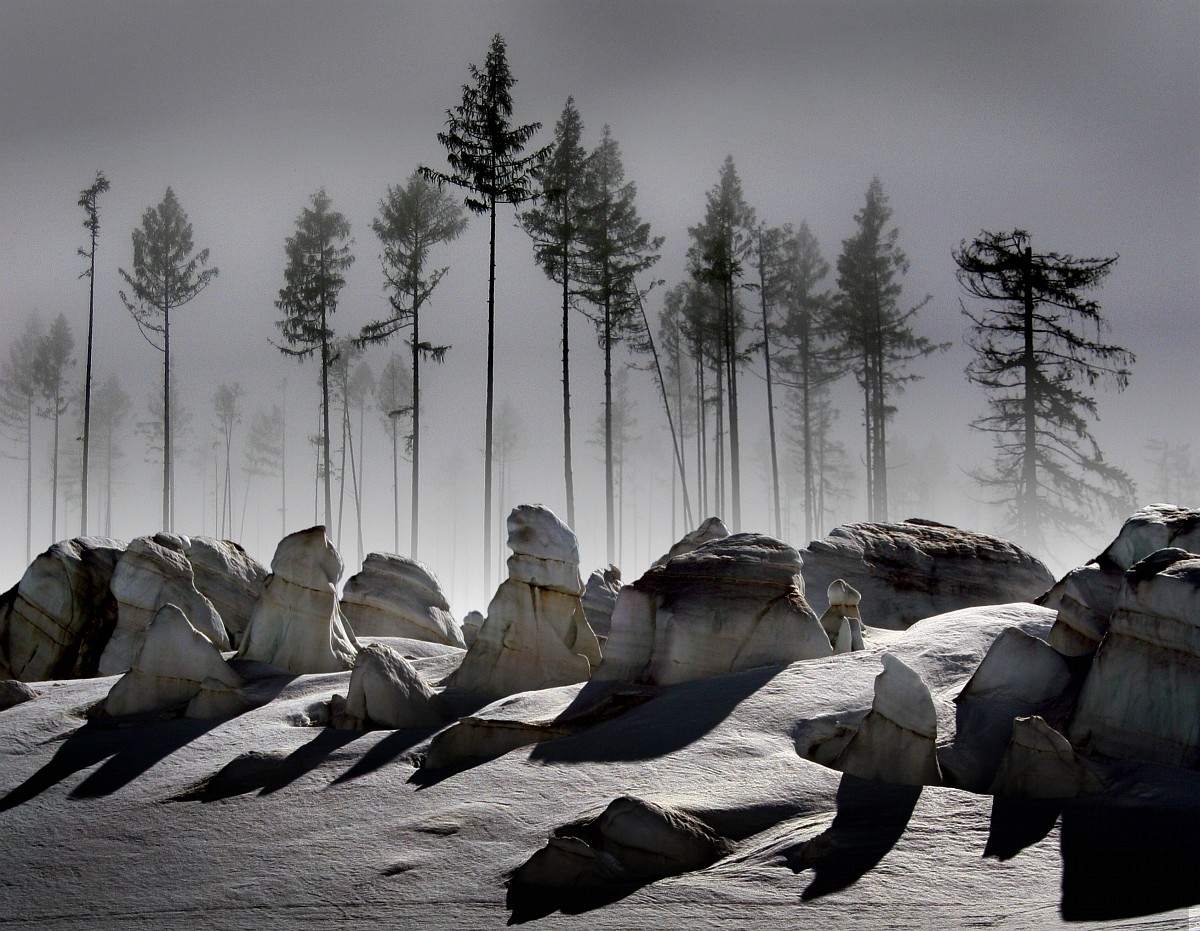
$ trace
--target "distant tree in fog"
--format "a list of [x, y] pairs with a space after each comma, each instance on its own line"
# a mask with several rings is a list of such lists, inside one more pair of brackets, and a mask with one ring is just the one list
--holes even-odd
[[[146, 441], [144, 461], [153, 464], [161, 464], [164, 460], [164, 397], [156, 391], [148, 396], [145, 409], [146, 419], [135, 422], [135, 432]], [[174, 375], [171, 376], [169, 401], [172, 421], [171, 446], [171, 460], [178, 460], [181, 448], [187, 449], [180, 440], [190, 433], [194, 413], [181, 396]], [[214, 479], [214, 502], [218, 501], [215, 490], [219, 482], [219, 476]], [[204, 452], [207, 462], [207, 451], [197, 449], [193, 452]]]
[[38, 410], [39, 415], [48, 418], [52, 423], [53, 442], [51, 486], [52, 490], [51, 527], [51, 540], [58, 540], [58, 509], [60, 446], [60, 427], [61, 417], [69, 408], [69, 389], [67, 381], [67, 370], [74, 365], [74, 339], [65, 316], [61, 313], [56, 316], [44, 338], [40, 341], [35, 358], [35, 371], [42, 404]]
[[852, 358], [851, 365], [863, 394], [868, 520], [886, 521], [889, 517], [886, 425], [897, 411], [891, 399], [908, 383], [920, 377], [907, 371], [907, 363], [949, 347], [917, 335], [913, 327], [913, 317], [931, 300], [929, 295], [908, 309], [901, 308], [902, 279], [910, 267], [906, 255], [898, 246], [899, 228], [889, 226], [893, 213], [878, 176], [869, 183], [864, 206], [855, 214], [856, 232], [842, 243], [842, 251], [837, 261], [838, 283], [837, 311], [831, 322], [834, 333]]
[[81, 488], [81, 535], [86, 536], [88, 532], [88, 497], [92, 399], [92, 366], [94, 319], [95, 265], [96, 251], [100, 225], [98, 205], [99, 195], [110, 190], [110, 183], [102, 172], [98, 171], [92, 185], [80, 192], [78, 204], [85, 212], [84, 227], [89, 233], [89, 245], [77, 250], [79, 256], [88, 260], [88, 266], [79, 276], [88, 278], [89, 288], [89, 303], [87, 337], [83, 413]]
[[[268, 409], [257, 408], [252, 416], [245, 446], [243, 470], [246, 476], [246, 482], [239, 539], [244, 538], [244, 526], [251, 481], [255, 477], [284, 477], [284, 414], [279, 405], [273, 405]], [[281, 498], [281, 537], [286, 534], [285, 507]]]
[[119, 378], [115, 374], [109, 376], [98, 388], [93, 396], [93, 421], [98, 453], [102, 458], [105, 476], [102, 526], [104, 535], [112, 535], [113, 465], [125, 456], [120, 445], [118, 434], [132, 409], [131, 398], [122, 388]]
[[223, 449], [224, 468], [218, 494], [220, 502], [217, 536], [226, 539], [233, 539], [233, 502], [231, 474], [233, 428], [242, 421], [242, 402], [244, 392], [239, 382], [235, 381], [231, 384], [221, 383], [212, 398], [220, 439]]
[[570, 312], [577, 290], [587, 204], [587, 153], [582, 144], [583, 124], [572, 97], [568, 98], [555, 130], [555, 139], [548, 157], [538, 172], [541, 189], [540, 203], [521, 215], [522, 226], [534, 242], [536, 259], [548, 277], [562, 287], [561, 326], [563, 405], [563, 462], [568, 525], [575, 527], [569, 351]]
[[616, 543], [614, 457], [612, 426], [613, 387], [613, 350], [620, 341], [643, 338], [645, 327], [637, 276], [652, 267], [658, 260], [663, 238], [651, 236], [649, 223], [641, 221], [635, 204], [636, 184], [626, 181], [618, 144], [606, 125], [600, 142], [588, 161], [585, 196], [587, 200], [580, 271], [580, 291], [595, 310], [587, 313], [596, 326], [598, 342], [604, 354], [604, 414], [606, 426], [605, 477], [607, 559], [611, 564], [616, 558]]
[[1173, 443], [1165, 439], [1150, 439], [1144, 446], [1150, 455], [1147, 461], [1153, 465], [1154, 487], [1152, 494], [1156, 501], [1195, 507], [1200, 504], [1200, 472], [1192, 455], [1190, 443]]
[[758, 288], [761, 317], [759, 324], [761, 335], [758, 344], [763, 356], [767, 403], [770, 476], [774, 523], [774, 536], [783, 538], [780, 474], [775, 416], [774, 380], [771, 353], [775, 336], [773, 322], [774, 313], [782, 302], [787, 290], [787, 280], [783, 243], [791, 228], [768, 227], [765, 223], [759, 223], [753, 231], [751, 259], [758, 273]]
[[513, 106], [511, 91], [516, 82], [507, 64], [505, 40], [498, 34], [494, 36], [482, 71], [471, 63], [469, 70], [473, 83], [464, 86], [461, 104], [447, 112], [446, 132], [438, 133], [437, 139], [446, 148], [449, 174], [424, 167], [418, 169], [424, 177], [441, 185], [450, 184], [465, 190], [464, 204], [473, 212], [490, 216], [485, 438], [484, 513], [484, 589], [491, 591], [491, 549], [494, 376], [496, 209], [498, 202], [516, 205], [534, 198], [534, 174], [549, 152], [549, 146], [522, 157], [522, 153], [542, 124], [511, 125]]
[[[399, 552], [399, 461], [401, 457], [399, 441], [401, 435], [399, 422], [412, 413], [412, 381], [411, 374], [404, 361], [399, 355], [393, 351], [376, 384], [376, 399], [383, 423], [391, 441], [393, 471], [394, 551]], [[406, 452], [410, 438], [406, 435]]]
[[1131, 508], [1135, 488], [1126, 473], [1106, 461], [1088, 426], [1097, 416], [1096, 402], [1089, 389], [1102, 381], [1122, 390], [1128, 382], [1135, 355], [1126, 349], [1098, 341], [1105, 326], [1098, 303], [1082, 294], [1100, 285], [1118, 258], [1080, 258], [1053, 252], [1033, 253], [1028, 233], [1020, 229], [1000, 233], [984, 231], [969, 244], [964, 240], [953, 254], [961, 287], [972, 297], [989, 302], [981, 312], [962, 306], [972, 328], [967, 343], [976, 355], [965, 370], [969, 380], [985, 389], [990, 411], [971, 425], [993, 436], [995, 455], [993, 470], [974, 474], [984, 488], [995, 490], [1017, 540], [1027, 547], [1043, 547], [1048, 528], [1077, 533], [1101, 516], [1119, 517]]
[[311, 205], [303, 208], [296, 222], [296, 231], [285, 243], [287, 262], [284, 272], [284, 284], [275, 303], [284, 316], [276, 324], [282, 332], [284, 344], [275, 344], [284, 354], [304, 360], [319, 351], [321, 388], [320, 470], [323, 478], [324, 504], [324, 526], [332, 532], [332, 512], [330, 438], [330, 399], [329, 370], [334, 359], [332, 344], [334, 334], [330, 319], [337, 309], [338, 294], [346, 282], [344, 274], [355, 260], [350, 248], [350, 224], [342, 214], [333, 210], [330, 199], [323, 188], [311, 196]]
[[46, 333], [36, 310], [27, 317], [24, 328], [9, 348], [9, 356], [0, 366], [0, 422], [8, 436], [23, 447], [23, 458], [26, 465], [26, 565], [32, 561], [32, 487], [33, 465], [33, 424], [36, 404], [40, 397], [40, 388], [38, 374], [38, 353]]
[[[339, 486], [336, 532], [330, 532], [337, 546], [341, 547], [348, 457], [351, 482], [351, 493], [355, 503], [357, 519], [358, 558], [360, 565], [363, 557], [362, 520], [361, 454], [362, 432], [361, 427], [365, 414], [366, 399], [371, 394], [374, 378], [369, 366], [361, 360], [362, 351], [352, 339], [340, 339], [335, 341], [330, 376], [337, 405], [340, 409]], [[359, 414], [359, 452], [355, 447], [354, 412]]]
[[667, 293], [659, 318], [659, 342], [662, 351], [664, 384], [669, 404], [674, 405], [674, 418], [678, 431], [678, 469], [672, 473], [672, 536], [676, 539], [693, 528], [689, 526], [681, 529], [678, 524], [675, 501], [676, 472], [687, 496], [687, 440], [694, 436], [698, 401], [692, 374], [692, 366], [687, 359], [688, 349], [682, 305], [682, 292], [677, 288]]
[[380, 216], [372, 222], [372, 228], [383, 244], [382, 259], [385, 281], [392, 312], [389, 317], [369, 323], [362, 330], [358, 344], [384, 342], [397, 333], [408, 330], [411, 355], [411, 389], [412, 395], [410, 556], [417, 559], [419, 506], [420, 425], [420, 363], [424, 358], [440, 364], [451, 347], [421, 340], [420, 313], [448, 268], [427, 268], [430, 248], [459, 238], [468, 224], [458, 203], [440, 188], [415, 171], [403, 187], [391, 186], [380, 206]]
[[163, 442], [163, 530], [174, 530], [174, 487], [171, 388], [171, 311], [189, 303], [219, 274], [216, 267], [208, 268], [209, 249], [194, 252], [192, 224], [169, 186], [161, 203], [144, 211], [140, 228], [133, 231], [133, 272], [119, 270], [120, 274], [130, 288], [130, 292], [121, 291], [120, 295], [145, 339], [164, 355], [162, 420]]

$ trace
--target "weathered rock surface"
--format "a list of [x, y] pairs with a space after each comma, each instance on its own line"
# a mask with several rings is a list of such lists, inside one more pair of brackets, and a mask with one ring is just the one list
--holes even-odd
[[140, 641], [131, 669], [114, 684], [105, 701], [105, 712], [114, 716], [172, 710], [187, 705], [205, 689], [210, 693], [196, 709], [187, 708], [187, 717], [207, 717], [219, 702], [212, 693], [233, 693], [243, 685], [243, 680], [224, 660], [218, 648], [202, 633], [195, 628], [181, 610], [173, 604], [166, 604], [156, 612]]
[[[196, 590], [208, 599], [221, 617], [232, 648], [238, 647], [252, 615], [268, 571], [264, 566], [251, 556], [236, 542], [203, 536], [177, 536], [184, 554], [192, 568]], [[156, 543], [170, 535], [159, 533], [154, 536]]]
[[495, 699], [514, 693], [586, 681], [601, 660], [600, 646], [584, 615], [580, 597], [582, 587], [578, 569], [578, 546], [573, 534], [548, 508], [524, 505], [513, 510], [508, 523], [510, 545], [515, 549], [508, 562], [510, 577], [500, 585], [489, 606], [487, 616], [459, 668], [445, 682]]
[[1079, 750], [1115, 757], [1133, 757], [1200, 769], [1200, 557], [1172, 547], [1157, 552], [1136, 563], [1125, 575], [1108, 631], [1090, 666], [1067, 735]]
[[1007, 629], [995, 640], [956, 701], [999, 699], [1013, 699], [1036, 706], [1062, 694], [1071, 681], [1071, 672], [1064, 658], [1045, 641], [1014, 628]]
[[585, 617], [593, 631], [600, 637], [607, 637], [611, 626], [611, 618], [622, 583], [620, 571], [614, 564], [606, 568], [593, 571], [587, 581], [582, 599]]
[[876, 678], [872, 708], [835, 762], [834, 768], [861, 778], [906, 785], [936, 785], [942, 783], [936, 755], [937, 717], [931, 693], [919, 675], [892, 653], [882, 655], [883, 671]]
[[995, 795], [1031, 798], [1072, 798], [1101, 791], [1104, 787], [1103, 780], [1080, 758], [1067, 740], [1038, 716], [1017, 717], [1013, 725], [1011, 742], [1002, 760], [990, 790]]
[[434, 726], [444, 723], [445, 718], [436, 695], [421, 677], [412, 664], [394, 650], [382, 644], [370, 644], [361, 648], [356, 657], [342, 714], [334, 723], [335, 727], [348, 730], [391, 729]]
[[361, 571], [349, 579], [343, 591], [341, 606], [343, 614], [356, 636], [402, 637], [461, 647], [465, 646], [462, 634], [450, 611], [450, 605], [433, 572], [420, 562], [398, 555], [371, 553], [365, 559]]
[[560, 827], [544, 847], [513, 874], [509, 886], [559, 889], [594, 888], [621, 882], [644, 882], [701, 869], [721, 857], [729, 848], [728, 843], [704, 823], [683, 811], [630, 796], [622, 796], [613, 800], [600, 816]]
[[752, 534], [739, 534], [711, 540], [650, 570], [637, 581], [620, 589], [603, 663], [597, 671], [596, 679], [668, 684], [832, 654], [832, 649], [813, 611], [804, 600], [800, 558], [795, 549], [773, 538]]
[[11, 679], [0, 680], [0, 712], [36, 698], [39, 693], [25, 683]]
[[677, 556], [691, 552], [701, 545], [710, 541], [722, 539], [729, 536], [729, 532], [726, 526], [720, 518], [714, 516], [706, 519], [694, 530], [688, 533], [673, 545], [667, 553], [660, 557], [652, 564], [652, 568], [663, 565]]
[[109, 586], [125, 544], [101, 537], [83, 537], [57, 543], [35, 558], [15, 587], [0, 597], [0, 677], [28, 681], [96, 676], [102, 653], [117, 623], [117, 605]]
[[473, 644], [485, 619], [483, 614], [477, 610], [471, 610], [464, 616], [461, 629], [465, 645], [468, 649]]
[[1152, 504], [1138, 511], [1126, 520], [1116, 537], [1103, 552], [1086, 565], [1073, 570], [1056, 583], [1039, 602], [1059, 612], [1058, 619], [1048, 638], [1049, 644], [1065, 655], [1073, 656], [1091, 654], [1099, 645], [1108, 629], [1110, 617], [1115, 609], [1124, 573], [1136, 563], [1160, 549], [1175, 547], [1194, 553], [1200, 552], [1200, 511], [1167, 504]]
[[862, 623], [859, 605], [861, 600], [861, 594], [841, 579], [835, 579], [827, 588], [828, 607], [819, 620], [836, 654], [865, 649], [862, 632]]
[[121, 556], [112, 577], [111, 588], [118, 606], [118, 620], [112, 635], [101, 656], [99, 670], [102, 675], [118, 674], [130, 669], [148, 625], [163, 605], [174, 604], [182, 611], [194, 628], [209, 638], [218, 648], [228, 650], [231, 646], [223, 621], [211, 602], [195, 588], [193, 569], [179, 546], [181, 538], [166, 535], [166, 546], [149, 537], [139, 537], [132, 541]]
[[968, 607], [1033, 600], [1044, 594], [1055, 581], [1047, 568], [1037, 559], [1014, 544], [994, 537], [920, 519], [895, 523], [855, 523], [837, 527], [825, 539], [813, 541], [802, 551], [804, 581], [809, 590], [822, 590], [839, 577], [860, 592], [869, 609], [868, 625], [901, 630], [922, 618]]
[[271, 567], [238, 654], [239, 658], [263, 662], [297, 673], [322, 673], [349, 670], [353, 665], [359, 646], [339, 607], [336, 586], [343, 570], [342, 559], [325, 535], [323, 525], [288, 535], [278, 545]]

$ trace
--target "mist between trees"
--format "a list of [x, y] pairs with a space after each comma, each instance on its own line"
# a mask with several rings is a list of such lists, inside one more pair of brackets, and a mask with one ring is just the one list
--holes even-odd
[[[910, 293], [900, 226], [880, 178], [865, 179], [860, 203], [845, 205], [852, 235], [824, 246], [803, 217], [769, 217], [763, 206], [746, 202], [734, 157], [714, 160], [713, 186], [698, 193], [687, 242], [668, 243], [642, 218], [615, 132], [607, 125], [589, 134], [583, 115], [569, 96], [551, 132], [519, 122], [505, 41], [496, 35], [481, 66], [469, 65], [460, 101], [448, 101], [445, 127], [428, 126], [445, 151], [445, 165], [411, 165], [381, 192], [377, 215], [350, 220], [327, 191], [297, 192], [295, 226], [279, 247], [276, 335], [260, 345], [264, 361], [281, 353], [300, 363], [264, 390], [261, 377], [220, 378], [203, 393], [179, 391], [171, 360], [187, 359], [196, 346], [171, 342], [172, 322], [186, 304], [190, 321], [203, 321], [206, 302], [219, 299], [218, 267], [196, 246], [188, 214], [171, 188], [148, 208], [129, 242], [107, 228], [100, 234], [109, 179], [102, 173], [81, 193], [88, 291], [80, 290], [79, 308], [47, 318], [35, 313], [11, 330], [0, 370], [11, 529], [23, 517], [25, 562], [54, 540], [81, 533], [134, 535], [163, 528], [235, 539], [266, 561], [284, 533], [322, 522], [352, 570], [370, 550], [397, 551], [429, 562], [463, 610], [481, 606], [496, 578], [504, 577], [505, 516], [512, 505], [535, 498], [555, 508], [580, 535], [587, 562], [615, 562], [634, 578], [681, 533], [718, 513], [733, 529], [766, 531], [800, 546], [845, 520], [948, 519], [996, 531], [1050, 557], [1062, 534], [1085, 539], [1147, 499], [1194, 501], [1200, 493], [1195, 457], [1187, 444], [1153, 438], [1132, 458], [1109, 461], [1092, 433], [1101, 389], [1121, 390], [1135, 376], [1133, 353], [1104, 336], [1105, 317], [1095, 292], [1117, 258], [1076, 259], [1040, 242], [1035, 231], [956, 231], [962, 239], [944, 272], [961, 282], [961, 308], [931, 307], [931, 297]], [[964, 420], [988, 436], [992, 456], [965, 469], [931, 436], [898, 435], [890, 429], [908, 388], [946, 347], [923, 325], [930, 312], [959, 314], [972, 357], [964, 381]], [[495, 342], [529, 335], [504, 332], [504, 305], [531, 299], [543, 302], [544, 330], [555, 329], [559, 396], [496, 397]], [[142, 374], [110, 369], [93, 357], [91, 336], [97, 267], [119, 266], [129, 333], [138, 332], [161, 354], [155, 389], [143, 394]], [[438, 286], [455, 272], [447, 248], [475, 222], [488, 224], [488, 289], [471, 306], [450, 306]], [[450, 423], [460, 446], [424, 446], [422, 412], [447, 385], [467, 386], [485, 412], [480, 436], [468, 436]], [[497, 239], [529, 249], [550, 286], [514, 294], [497, 274]], [[381, 308], [367, 323], [342, 325], [339, 302], [351, 275], [375, 277]], [[488, 332], [485, 370], [456, 362], [455, 337], [472, 328]], [[161, 526], [130, 526], [119, 515], [132, 501], [160, 496]], [[656, 279], [659, 257], [672, 250], [686, 257], [678, 280]], [[159, 472], [158, 487], [127, 478], [150, 463]], [[221, 259], [220, 233], [208, 233], [214, 262]], [[1146, 479], [1140, 498], [1127, 468]], [[87, 334], [82, 366], [75, 335]]]

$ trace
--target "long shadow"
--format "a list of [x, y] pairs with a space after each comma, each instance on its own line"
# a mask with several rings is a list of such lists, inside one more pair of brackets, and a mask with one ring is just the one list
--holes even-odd
[[1059, 799], [1034, 799], [997, 796], [993, 798], [990, 818], [989, 835], [985, 845], [983, 856], [996, 858], [1003, 861], [1013, 858], [1023, 850], [1041, 841], [1051, 832], [1063, 809], [1063, 801]]
[[796, 873], [811, 868], [815, 877], [802, 894], [802, 900], [812, 900], [849, 887], [879, 863], [904, 833], [922, 790], [922, 786], [906, 786], [881, 783], [844, 774], [837, 793], [837, 812], [831, 826], [817, 837], [784, 851], [789, 867]]
[[530, 756], [531, 761], [559, 763], [639, 761], [665, 756], [698, 740], [718, 726], [740, 702], [764, 686], [785, 667], [773, 665], [717, 678], [683, 683], [663, 688], [659, 694], [616, 718], [596, 725], [580, 734], [536, 744]]
[[1060, 912], [1065, 921], [1097, 921], [1126, 919], [1200, 904], [1200, 804], [1187, 806], [1151, 805], [1100, 799], [1071, 801], [1064, 806], [1060, 839], [1063, 869]]
[[131, 722], [89, 721], [68, 736], [48, 763], [0, 800], [0, 811], [8, 810], [26, 802], [77, 773], [103, 761], [103, 765], [88, 777], [69, 794], [74, 798], [90, 798], [108, 795], [128, 784], [175, 751], [222, 723], [218, 720], [175, 719]]
[[567, 915], [579, 915], [617, 902], [646, 885], [649, 881], [616, 884], [596, 889], [564, 889], [540, 888], [510, 885], [506, 895], [506, 907], [512, 912], [507, 924], [511, 926], [542, 919], [555, 912]]
[[395, 731], [375, 744], [351, 767], [332, 781], [331, 785], [338, 785], [369, 774], [392, 762], [437, 731], [438, 727], [400, 729]]

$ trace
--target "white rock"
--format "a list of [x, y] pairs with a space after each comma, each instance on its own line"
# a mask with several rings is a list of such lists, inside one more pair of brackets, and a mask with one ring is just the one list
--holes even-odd
[[507, 525], [509, 546], [512, 551], [507, 563], [509, 579], [524, 582], [532, 586], [579, 596], [583, 587], [579, 572], [579, 554], [577, 536], [549, 509], [541, 505], [520, 505], [509, 514]]
[[861, 778], [907, 785], [936, 785], [942, 783], [936, 755], [937, 715], [929, 689], [918, 674], [893, 654], [885, 653], [882, 658], [884, 670], [876, 678], [872, 708], [835, 762], [835, 768]]
[[[181, 551], [161, 544], [149, 537], [139, 537], [132, 541], [121, 556], [112, 577], [111, 588], [118, 605], [117, 625], [101, 657], [99, 670], [102, 675], [120, 674], [130, 668], [149, 624], [163, 604], [174, 604], [181, 610], [193, 627], [209, 638], [219, 649], [228, 650], [231, 646], [222, 619], [210, 601], [196, 590], [192, 566]], [[168, 543], [175, 543], [179, 538], [168, 538]]]
[[691, 552], [701, 545], [710, 541], [722, 539], [729, 536], [729, 532], [726, 526], [720, 518], [713, 516], [706, 519], [694, 530], [688, 533], [673, 545], [669, 551], [654, 562], [651, 568], [663, 565], [677, 556]]
[[1071, 673], [1064, 658], [1045, 641], [1025, 633], [1015, 627], [1006, 629], [995, 641], [959, 696], [958, 701], [972, 700], [1011, 699], [1035, 706], [1057, 697], [1063, 693], [1071, 681]]
[[116, 716], [166, 710], [185, 705], [198, 695], [206, 680], [231, 691], [243, 686], [242, 678], [226, 663], [217, 647], [191, 624], [178, 607], [168, 603], [157, 611], [144, 633], [131, 669], [114, 684], [105, 702], [106, 713]]
[[865, 649], [862, 632], [862, 623], [859, 606], [861, 599], [861, 594], [842, 579], [836, 579], [827, 586], [828, 607], [820, 619], [820, 623], [834, 648], [834, 652], [839, 654]]
[[464, 616], [462, 624], [462, 633], [465, 645], [469, 647], [473, 644], [485, 619], [483, 614], [477, 610], [471, 610]]
[[15, 587], [0, 597], [0, 677], [28, 681], [96, 676], [101, 655], [116, 623], [117, 605], [108, 586], [125, 544], [105, 538], [87, 537], [58, 542], [34, 559]]
[[1126, 574], [1109, 629], [1090, 666], [1067, 735], [1078, 749], [1109, 756], [1140, 758], [1200, 769], [1200, 557], [1175, 548], [1157, 551], [1132, 567]]
[[902, 630], [921, 618], [968, 607], [1033, 600], [1043, 595], [1055, 581], [1047, 568], [1037, 559], [1014, 544], [998, 538], [924, 520], [915, 519], [897, 523], [855, 523], [837, 527], [825, 539], [813, 541], [802, 552], [805, 582], [811, 590], [821, 590], [840, 577], [860, 593], [868, 606], [870, 626]]
[[990, 791], [994, 795], [1033, 798], [1069, 798], [1096, 793], [1104, 787], [1101, 778], [1080, 759], [1068, 741], [1038, 716], [1017, 717], [1013, 724], [1011, 741], [998, 770]]
[[[268, 570], [235, 542], [202, 536], [180, 536], [184, 554], [193, 569], [195, 588], [210, 601], [221, 617], [233, 648], [238, 647], [252, 615]], [[155, 541], [166, 535], [157, 534]]]
[[595, 675], [597, 679], [670, 684], [759, 667], [830, 655], [833, 648], [803, 596], [799, 556], [794, 548], [764, 535], [738, 534], [707, 542], [650, 570], [636, 582], [620, 589], [603, 663]]
[[325, 535], [324, 527], [318, 526], [286, 536], [278, 545], [272, 564], [272, 573], [266, 580], [239, 652], [239, 658], [263, 662], [297, 673], [321, 673], [348, 670], [353, 666], [358, 645], [339, 608], [336, 589], [343, 567], [341, 557]]
[[435, 694], [406, 659], [394, 650], [382, 644], [370, 644], [361, 648], [355, 660], [341, 721], [335, 721], [335, 726], [345, 729], [362, 730], [374, 728], [392, 729], [435, 726], [444, 723], [444, 716], [438, 706]]
[[619, 569], [614, 565], [609, 565], [606, 569], [593, 571], [587, 581], [582, 598], [582, 603], [587, 621], [598, 637], [607, 637], [611, 624], [611, 619], [618, 593], [623, 585]]
[[38, 697], [39, 692], [22, 682], [11, 679], [0, 680], [0, 712]]
[[371, 553], [365, 559], [361, 570], [348, 581], [343, 592], [341, 606], [343, 614], [356, 636], [402, 637], [461, 647], [465, 646], [462, 634], [450, 611], [449, 603], [432, 571], [420, 562], [398, 555]]

